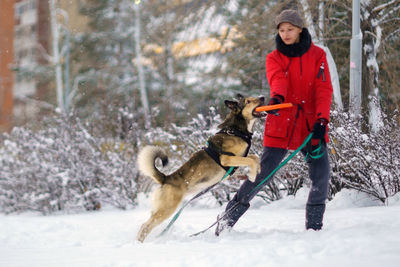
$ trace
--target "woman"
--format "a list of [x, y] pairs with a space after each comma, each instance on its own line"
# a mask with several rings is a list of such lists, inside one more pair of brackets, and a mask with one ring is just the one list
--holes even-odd
[[[322, 157], [316, 158], [308, 158], [309, 174], [312, 184], [306, 207], [306, 229], [321, 230], [323, 223], [323, 215], [325, 211], [325, 203], [328, 193], [328, 188], [330, 176], [330, 170], [326, 144], [328, 142], [327, 129], [330, 111], [332, 88], [325, 52], [313, 44], [308, 30], [303, 27], [303, 21], [299, 13], [294, 10], [284, 10], [275, 20], [278, 31], [276, 38], [276, 49], [267, 55], [266, 64], [267, 77], [270, 87], [270, 99], [269, 104], [278, 104], [284, 102], [293, 103], [295, 107], [290, 109], [283, 109], [278, 112], [270, 112], [267, 116], [264, 135], [264, 150], [261, 159], [261, 171], [257, 176], [254, 183], [248, 180], [244, 182], [232, 200], [228, 204], [226, 208], [227, 213], [217, 226], [215, 234], [219, 235], [224, 229], [232, 227], [250, 206], [249, 202], [261, 188], [254, 189], [263, 180], [280, 164], [288, 150], [294, 150], [298, 148], [312, 131], [313, 135], [309, 149], [301, 151], [305, 154], [320, 144]], [[267, 183], [272, 181], [273, 177], [270, 177]]]

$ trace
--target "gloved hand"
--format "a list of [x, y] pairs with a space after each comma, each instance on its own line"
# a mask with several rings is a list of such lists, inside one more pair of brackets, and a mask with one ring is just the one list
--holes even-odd
[[317, 139], [324, 140], [325, 138], [326, 131], [326, 127], [328, 123], [328, 120], [323, 118], [320, 118], [315, 121], [312, 132], [313, 133], [312, 138], [313, 139]]
[[[273, 105], [280, 104], [284, 102], [284, 97], [280, 95], [275, 95], [269, 100], [268, 105]], [[278, 111], [280, 110], [278, 109], [274, 110], [267, 111], [268, 114], [279, 115]]]

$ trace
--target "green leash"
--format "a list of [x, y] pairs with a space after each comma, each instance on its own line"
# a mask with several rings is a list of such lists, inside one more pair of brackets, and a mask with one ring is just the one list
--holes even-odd
[[311, 150], [311, 152], [307, 152], [306, 157], [305, 155], [305, 160], [306, 162], [308, 158], [315, 159], [313, 160], [321, 158], [324, 154], [324, 151], [320, 151], [322, 150], [322, 146], [321, 141], [319, 141], [319, 145], [318, 146], [315, 150]]
[[[261, 186], [274, 174], [282, 167], [287, 164], [287, 162], [291, 160], [294, 156], [304, 148], [312, 138], [313, 133], [310, 133], [301, 145], [292, 153], [276, 168], [262, 181], [250, 192], [250, 194], [252, 193]], [[317, 159], [323, 156], [324, 153], [321, 153], [315, 156], [311, 155], [315, 152], [320, 152], [321, 148], [321, 145], [319, 145], [319, 147], [315, 150], [310, 153], [307, 153], [307, 155], [314, 159]]]
[[158, 236], [159, 237], [165, 234], [171, 227], [178, 218], [183, 210], [189, 203], [195, 199], [196, 199], [207, 192], [217, 184], [222, 181], [226, 179], [231, 173], [233, 171], [234, 167], [230, 167], [230, 168], [221, 179], [219, 182], [208, 187], [200, 192], [191, 199], [182, 205], [182, 206], [177, 213], [176, 211], [176, 213], [167, 226]]
[[[312, 138], [313, 133], [310, 133], [301, 145], [292, 153], [276, 168], [250, 192], [249, 195], [250, 195], [265, 183], [266, 181], [289, 161], [308, 144]], [[216, 222], [215, 222], [207, 228], [201, 231], [191, 235], [189, 236], [191, 237], [199, 235], [209, 230], [210, 229], [220, 221], [223, 219], [231, 212], [236, 208], [239, 203], [234, 204], [229, 210], [225, 211], [217, 220]], [[322, 157], [324, 153], [324, 152], [320, 153], [321, 149], [321, 142], [319, 146], [319, 147], [310, 153], [307, 153], [307, 155], [310, 154], [310, 155], [313, 159], [317, 159]], [[319, 153], [315, 156], [311, 156], [314, 152], [318, 152]]]

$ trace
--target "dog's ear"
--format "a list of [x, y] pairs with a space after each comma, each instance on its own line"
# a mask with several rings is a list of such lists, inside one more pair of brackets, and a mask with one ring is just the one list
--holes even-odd
[[225, 100], [224, 102], [227, 107], [233, 111], [238, 111], [239, 109], [239, 103], [235, 101]]
[[238, 93], [237, 96], [236, 96], [239, 101], [240, 102], [244, 101], [244, 96], [242, 94]]
[[245, 101], [245, 97], [241, 94], [239, 93], [237, 94], [237, 98], [239, 101], [239, 108], [244, 108], [245, 104], [244, 105]]

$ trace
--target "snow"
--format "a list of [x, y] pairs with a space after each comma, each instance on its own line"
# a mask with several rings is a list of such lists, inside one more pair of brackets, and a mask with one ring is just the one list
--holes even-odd
[[397, 266], [400, 259], [399, 235], [400, 231], [400, 193], [391, 198], [387, 207], [372, 201], [367, 195], [347, 190], [338, 193], [327, 206], [324, 229], [318, 232], [304, 230], [304, 207], [308, 191], [302, 188], [295, 197], [288, 197], [267, 205], [260, 200], [255, 200], [249, 210], [231, 232], [215, 237], [212, 230], [196, 237], [188, 236], [203, 229], [212, 223], [223, 208], [212, 204], [205, 198], [199, 201], [199, 205], [188, 206], [168, 234], [162, 237], [157, 237], [167, 222], [155, 229], [144, 243], [137, 242], [134, 238], [141, 224], [149, 214], [149, 200], [143, 196], [139, 198], [141, 205], [134, 210], [124, 211], [110, 209], [92, 213], [46, 216], [29, 213], [18, 215], [0, 215], [0, 266], [119, 266], [284, 266], [364, 266]]

